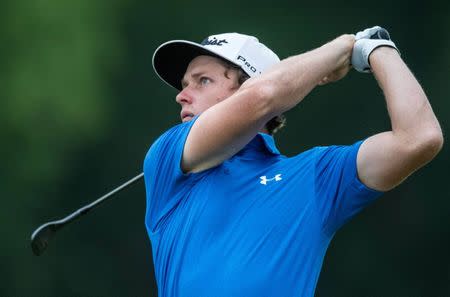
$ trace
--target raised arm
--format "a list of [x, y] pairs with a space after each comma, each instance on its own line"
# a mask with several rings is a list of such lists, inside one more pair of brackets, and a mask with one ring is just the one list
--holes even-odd
[[342, 35], [334, 40], [312, 51], [285, 59], [258, 77], [250, 79], [244, 83], [236, 93], [225, 100], [211, 107], [201, 114], [193, 126], [186, 141], [181, 165], [184, 172], [197, 172], [216, 166], [236, 153], [241, 149], [261, 130], [270, 119], [292, 108], [298, 103], [316, 86], [324, 81], [337, 80], [346, 75], [349, 69], [351, 54], [354, 42], [354, 35]]
[[391, 122], [392, 130], [372, 136], [361, 145], [357, 158], [358, 175], [361, 181], [371, 188], [383, 191], [391, 189], [400, 183], [413, 172], [427, 163], [438, 153], [443, 144], [443, 138], [439, 123], [434, 114], [426, 95], [418, 82], [405, 64], [396, 50], [389, 47], [378, 47], [370, 56], [370, 64], [374, 75], [384, 93]]

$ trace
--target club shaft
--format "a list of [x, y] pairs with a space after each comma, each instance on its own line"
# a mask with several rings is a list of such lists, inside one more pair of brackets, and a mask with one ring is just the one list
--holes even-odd
[[109, 198], [113, 195], [119, 192], [137, 181], [143, 177], [144, 173], [140, 173], [140, 174], [131, 179], [118, 187], [89, 204], [78, 209], [72, 213], [60, 220], [55, 222], [65, 223], [63, 224], [68, 223], [72, 221], [78, 217], [85, 214], [92, 209], [98, 206]]
[[140, 174], [131, 179], [113, 190], [106, 194], [89, 204], [81, 208], [72, 214], [78, 213], [82, 214], [83, 213], [87, 210], [91, 209], [99, 205], [106, 200], [111, 196], [119, 192], [130, 185], [134, 183], [143, 177], [144, 173], [140, 173]]

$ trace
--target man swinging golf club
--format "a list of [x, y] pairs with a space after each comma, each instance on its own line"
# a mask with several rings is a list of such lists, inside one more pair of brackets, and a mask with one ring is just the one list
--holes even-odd
[[[164, 43], [154, 53], [153, 61], [155, 70], [162, 80], [179, 91], [176, 100], [181, 106], [181, 123], [162, 134], [152, 145], [145, 158], [144, 167], [147, 201], [145, 222], [152, 245], [154, 265], [159, 296], [231, 297], [270, 296], [313, 296], [326, 250], [335, 232], [352, 217], [382, 194], [398, 185], [413, 172], [431, 160], [441, 149], [443, 142], [441, 129], [423, 90], [401, 58], [387, 31], [377, 26], [357, 33], [342, 35], [316, 49], [282, 60], [255, 37], [234, 33], [211, 35], [200, 44], [179, 40]], [[342, 79], [353, 66], [358, 72], [372, 72], [385, 96], [392, 128], [351, 145], [316, 147], [289, 158], [281, 154], [276, 147], [273, 135], [284, 122], [283, 113], [296, 106], [317, 86]], [[360, 100], [364, 100], [364, 94], [355, 94]]]

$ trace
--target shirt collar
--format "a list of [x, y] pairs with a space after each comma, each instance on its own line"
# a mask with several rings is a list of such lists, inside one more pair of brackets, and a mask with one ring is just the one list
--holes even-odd
[[263, 140], [265, 146], [268, 151], [273, 154], [279, 155], [280, 153], [276, 146], [275, 142], [274, 137], [268, 134], [264, 133], [258, 133], [257, 137], [260, 136]]
[[270, 135], [265, 133], [258, 133], [243, 149], [240, 153], [243, 153], [251, 151], [265, 151], [275, 155], [280, 155], [280, 153], [275, 144], [275, 140], [274, 140], [273, 136]]

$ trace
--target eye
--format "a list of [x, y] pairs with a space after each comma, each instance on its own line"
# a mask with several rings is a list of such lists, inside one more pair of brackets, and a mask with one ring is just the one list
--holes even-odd
[[200, 84], [203, 86], [208, 84], [212, 82], [212, 80], [210, 78], [206, 77], [201, 77], [200, 80]]

